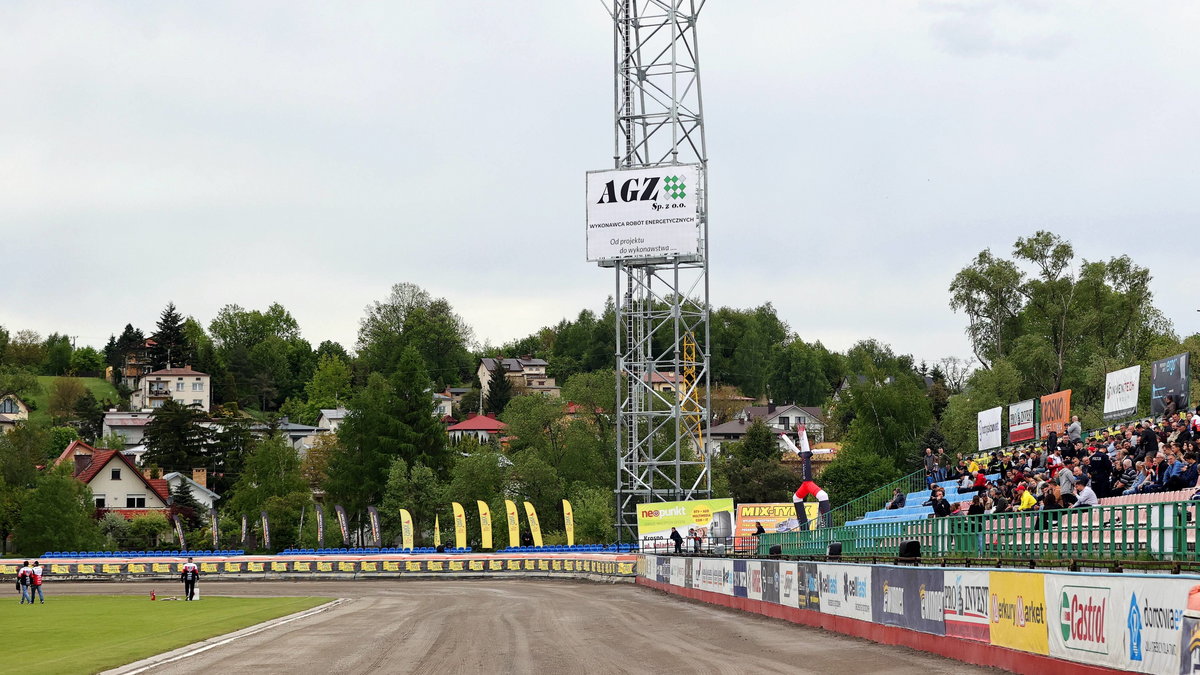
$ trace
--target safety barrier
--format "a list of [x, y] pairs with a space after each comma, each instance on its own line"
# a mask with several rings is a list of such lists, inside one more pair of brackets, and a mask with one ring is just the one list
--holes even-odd
[[963, 661], [1025, 673], [1066, 672], [1092, 674], [1131, 671], [1157, 674], [1191, 672], [1200, 665], [1200, 611], [1187, 612], [1190, 591], [1200, 583], [1200, 576], [1084, 573], [968, 568], [945, 568], [709, 558], [643, 554], [637, 562], [637, 583], [681, 596], [891, 644], [902, 645]]
[[1080, 557], [1097, 558], [1144, 558], [1162, 560], [1197, 560], [1196, 542], [1200, 526], [1195, 517], [1195, 501], [1144, 503], [1055, 510], [934, 518], [912, 521], [871, 523], [814, 530], [760, 535], [756, 552], [762, 557], [770, 554], [772, 546], [779, 546], [783, 555], [796, 556], [824, 555], [831, 543], [838, 542], [844, 555], [895, 555], [903, 541], [918, 540], [923, 555], [937, 557], [969, 555], [992, 558]]
[[[631, 555], [538, 554], [534, 555], [457, 554], [453, 555], [390, 556], [386, 555], [346, 557], [318, 556], [246, 556], [194, 559], [203, 577], [236, 580], [262, 579], [378, 578], [426, 576], [548, 576], [602, 578], [610, 580], [631, 580], [634, 572], [636, 558]], [[87, 560], [42, 557], [40, 561], [47, 580], [131, 580], [165, 578], [178, 578], [185, 558], [135, 559], [100, 558]], [[0, 578], [14, 578], [20, 566], [19, 562], [0, 560]]]

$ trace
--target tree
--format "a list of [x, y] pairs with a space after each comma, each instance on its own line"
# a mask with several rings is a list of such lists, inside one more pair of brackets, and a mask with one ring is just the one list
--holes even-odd
[[21, 330], [15, 333], [9, 342], [6, 351], [6, 358], [7, 364], [19, 368], [40, 368], [44, 362], [46, 354], [45, 346], [39, 334], [31, 330]]
[[423, 358], [415, 348], [410, 347], [405, 350], [391, 379], [391, 383], [396, 403], [395, 415], [399, 423], [398, 454], [411, 463], [419, 462], [442, 473], [446, 470], [447, 451], [445, 430], [434, 415], [435, 405], [432, 395], [431, 384]]
[[299, 458], [295, 450], [278, 434], [269, 437], [256, 445], [246, 459], [227, 505], [228, 515], [235, 516], [246, 514], [252, 517], [260, 512], [271, 497], [287, 497], [295, 493], [309, 494], [308, 486], [301, 472]]
[[305, 479], [312, 488], [316, 489], [323, 485], [328, 478], [328, 472], [331, 459], [341, 448], [337, 434], [332, 432], [319, 435], [315, 440], [302, 460], [301, 471]]
[[71, 475], [71, 468], [63, 465], [42, 477], [22, 505], [20, 519], [15, 532], [20, 549], [28, 555], [38, 556], [49, 550], [88, 550], [100, 544], [101, 535], [97, 522], [93, 517], [95, 508], [91, 490]]
[[28, 399], [42, 392], [43, 390], [35, 375], [27, 370], [11, 366], [0, 366], [0, 397], [11, 394], [23, 399]]
[[80, 376], [94, 376], [103, 372], [105, 368], [105, 363], [103, 355], [90, 345], [72, 351], [68, 373]]
[[160, 314], [153, 337], [155, 343], [150, 351], [152, 369], [158, 370], [173, 366], [189, 365], [194, 364], [195, 351], [187, 338], [184, 323], [184, 318], [177, 310], [173, 302], [169, 302]]
[[876, 383], [871, 381], [857, 383], [844, 392], [833, 409], [834, 417], [843, 421], [848, 420], [843, 449], [862, 453], [866, 456], [890, 459], [895, 467], [918, 469], [917, 443], [933, 423], [932, 404], [913, 377], [902, 377], [888, 382]]
[[42, 374], [58, 376], [67, 374], [70, 370], [73, 349], [70, 337], [54, 333], [47, 338], [44, 347], [44, 360], [42, 366]]
[[498, 357], [495, 360], [495, 366], [490, 375], [487, 395], [484, 404], [485, 411], [499, 416], [504, 410], [513, 396], [513, 389], [512, 382], [508, 378], [506, 368], [503, 364], [502, 358]]
[[56, 426], [48, 429], [47, 436], [47, 443], [42, 454], [46, 461], [50, 461], [56, 458], [73, 442], [79, 439], [79, 435], [74, 428], [61, 426]]
[[76, 420], [80, 435], [86, 442], [93, 443], [101, 436], [103, 430], [104, 410], [105, 406], [98, 402], [90, 390], [85, 389], [84, 394], [76, 401], [71, 417]]
[[145, 428], [144, 440], [147, 450], [143, 457], [143, 463], [156, 465], [168, 471], [188, 471], [191, 467], [207, 466], [206, 448], [212, 437], [211, 432], [200, 424], [206, 417], [202, 411], [184, 405], [169, 399], [156, 411]]
[[202, 518], [203, 508], [194, 496], [190, 485], [187, 480], [180, 480], [171, 490], [171, 502], [172, 512], [178, 517], [183, 518], [186, 523], [185, 530], [195, 530], [203, 526]]
[[836, 507], [842, 505], [898, 479], [902, 473], [896, 469], [891, 459], [874, 456], [867, 452], [843, 449], [824, 470], [819, 478], [821, 486], [829, 493], [831, 506]]
[[359, 356], [367, 371], [390, 375], [398, 365], [405, 348], [414, 347], [425, 361], [432, 381], [438, 389], [450, 383], [462, 381], [468, 377], [472, 363], [469, 349], [474, 340], [472, 330], [444, 298], [435, 299], [426, 291], [412, 282], [393, 285], [388, 299], [369, 305], [361, 322], [358, 337]]
[[129, 522], [128, 533], [129, 541], [135, 547], [141, 549], [153, 549], [158, 547], [161, 539], [170, 533], [171, 527], [164, 514], [152, 512], [137, 515]]
[[379, 501], [382, 495], [387, 472], [392, 460], [400, 455], [398, 438], [401, 434], [400, 423], [395, 416], [396, 404], [393, 386], [379, 373], [371, 373], [365, 387], [351, 403], [346, 417], [339, 429], [340, 447], [331, 454], [324, 486], [330, 500], [334, 503], [339, 503], [352, 512], [358, 512]]
[[87, 389], [79, 378], [71, 377], [57, 377], [53, 382], [50, 389], [49, 402], [49, 411], [53, 419], [60, 422], [73, 419], [77, 403], [87, 393]]
[[717, 461], [717, 471], [722, 473], [730, 488], [730, 496], [738, 502], [772, 502], [784, 500], [798, 486], [798, 478], [794, 472], [782, 464], [780, 448], [774, 432], [762, 420], [755, 420], [747, 428], [742, 440], [728, 445]]
[[381, 514], [389, 528], [389, 535], [393, 537], [399, 528], [400, 518], [399, 509], [407, 509], [413, 518], [414, 534], [419, 537], [425, 532], [432, 532], [434, 518], [441, 508], [445, 507], [448, 500], [446, 487], [433, 470], [421, 464], [416, 464], [409, 468], [409, 464], [402, 458], [394, 458], [389, 466], [382, 503]]

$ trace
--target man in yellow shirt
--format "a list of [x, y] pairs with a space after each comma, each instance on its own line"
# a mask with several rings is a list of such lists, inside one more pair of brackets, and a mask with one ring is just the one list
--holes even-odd
[[1019, 511], [1025, 511], [1030, 510], [1036, 506], [1037, 501], [1025, 484], [1017, 486], [1017, 490], [1020, 496], [1020, 502], [1018, 508]]

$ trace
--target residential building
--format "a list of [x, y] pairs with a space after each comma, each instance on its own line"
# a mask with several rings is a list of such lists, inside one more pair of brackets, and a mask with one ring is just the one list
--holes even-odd
[[126, 450], [131, 449], [142, 444], [146, 425], [151, 421], [152, 412], [131, 412], [111, 410], [105, 413], [102, 428], [102, 435], [107, 436], [113, 433], [119, 434], [124, 440]]
[[546, 369], [548, 364], [545, 360], [526, 355], [515, 358], [482, 358], [477, 373], [481, 388], [481, 397], [486, 400], [490, 387], [490, 380], [497, 367], [503, 367], [507, 378], [513, 383], [514, 394], [519, 395], [534, 393], [539, 393], [553, 397], [559, 397], [560, 389], [556, 384], [555, 379], [546, 375]]
[[[709, 438], [705, 444], [709, 452], [719, 451], [720, 446], [727, 442], [742, 440], [748, 427], [755, 421], [761, 420], [779, 436], [794, 430], [799, 425], [804, 425], [814, 442], [819, 443], [824, 442], [824, 415], [820, 408], [797, 406], [793, 404], [776, 405], [770, 403], [766, 406], [750, 406], [738, 413], [732, 421], [711, 427]], [[787, 447], [781, 438], [779, 443], [781, 450]]]
[[677, 374], [672, 371], [656, 371], [643, 377], [654, 391], [661, 393], [673, 392], [681, 388], [683, 384], [683, 378], [682, 374]]
[[29, 416], [29, 406], [14, 394], [8, 394], [0, 397], [0, 432], [8, 431], [16, 427], [20, 423], [27, 421]]
[[95, 448], [76, 442], [60, 455], [59, 461], [71, 451], [74, 464], [73, 476], [91, 488], [97, 510], [101, 513], [117, 513], [128, 519], [149, 512], [166, 512], [170, 503], [169, 489], [166, 479], [149, 479], [129, 458], [119, 451]]
[[208, 374], [193, 370], [190, 366], [168, 368], [148, 373], [141, 378], [139, 388], [130, 395], [130, 406], [134, 409], [154, 409], [160, 407], [168, 400], [173, 400], [182, 405], [195, 407], [206, 412], [211, 408], [211, 379]]
[[153, 339], [147, 339], [142, 345], [127, 352], [119, 372], [112, 377], [114, 384], [118, 382], [127, 389], [136, 391], [139, 387], [142, 378], [152, 370], [152, 348], [157, 344]]
[[191, 478], [180, 472], [167, 473], [163, 477], [168, 486], [169, 493], [173, 493], [181, 483], [187, 483], [191, 490], [191, 494], [201, 506], [204, 511], [215, 507], [216, 501], [221, 498], [218, 494], [208, 489], [206, 485], [208, 472], [204, 469], [193, 469]]
[[435, 405], [434, 415], [440, 420], [451, 416], [454, 402], [450, 395], [442, 393], [433, 393]]
[[279, 433], [292, 447], [303, 454], [311, 447], [316, 436], [329, 432], [324, 428], [311, 426], [290, 422], [288, 417], [284, 417], [273, 426], [261, 423], [252, 424], [249, 428], [252, 435], [259, 438], [264, 438], [270, 435], [273, 429]]
[[336, 433], [340, 425], [345, 418], [348, 411], [346, 408], [337, 408], [335, 409], [321, 409], [317, 422], [317, 427]]
[[469, 413], [464, 421], [458, 423], [448, 427], [447, 432], [451, 442], [457, 443], [467, 436], [475, 437], [480, 443], [485, 443], [494, 438], [500, 438], [508, 425], [496, 419], [494, 413], [489, 413], [485, 415], [480, 415], [476, 413]]

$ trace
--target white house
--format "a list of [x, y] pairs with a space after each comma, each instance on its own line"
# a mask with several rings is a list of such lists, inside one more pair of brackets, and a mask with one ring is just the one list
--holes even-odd
[[152, 413], [148, 412], [128, 412], [111, 410], [105, 413], [102, 428], [102, 435], [107, 436], [113, 433], [117, 433], [123, 438], [126, 449], [130, 449], [142, 444], [145, 427], [151, 421]]
[[336, 432], [338, 428], [345, 418], [348, 411], [346, 408], [338, 408], [334, 409], [321, 409], [319, 417], [317, 421], [317, 427], [327, 430], [331, 432]]
[[29, 414], [29, 407], [19, 398], [13, 394], [8, 394], [0, 397], [0, 431], [7, 431], [12, 429], [19, 423], [27, 421]]
[[133, 409], [154, 409], [160, 407], [168, 400], [173, 400], [183, 405], [195, 407], [207, 412], [211, 406], [211, 379], [208, 374], [193, 370], [189, 365], [179, 368], [169, 368], [151, 372], [142, 377], [138, 389], [131, 394], [130, 405]]
[[515, 358], [482, 358], [476, 373], [481, 387], [481, 397], [486, 400], [490, 387], [491, 374], [499, 367], [504, 368], [506, 377], [513, 383], [514, 394], [539, 393], [558, 398], [561, 389], [556, 385], [555, 379], [546, 375], [546, 369], [549, 364], [545, 360], [526, 355]]
[[[822, 409], [814, 407], [803, 407], [792, 404], [776, 405], [772, 403], [766, 406], [750, 406], [738, 413], [732, 421], [711, 427], [709, 440], [705, 443], [709, 452], [717, 451], [724, 442], [740, 441], [751, 423], [757, 420], [761, 420], [778, 435], [794, 430], [798, 425], [804, 425], [815, 442], [824, 442], [824, 421]], [[787, 447], [779, 440], [781, 449]]]
[[186, 482], [190, 488], [193, 496], [205, 511], [215, 507], [216, 501], [220, 499], [219, 495], [206, 487], [207, 472], [203, 469], [197, 469], [193, 471], [193, 477], [189, 477], [179, 472], [166, 473], [162, 478], [166, 481], [170, 491], [174, 492], [180, 484]]

